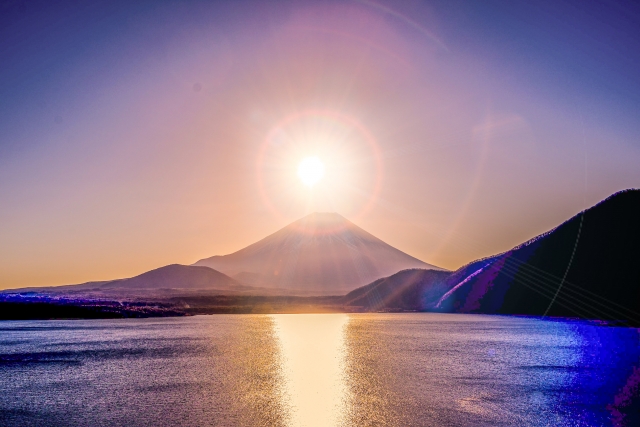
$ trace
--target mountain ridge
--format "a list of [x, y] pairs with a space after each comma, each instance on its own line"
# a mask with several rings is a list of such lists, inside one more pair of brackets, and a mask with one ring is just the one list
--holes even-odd
[[[629, 189], [615, 193], [557, 226], [504, 252], [470, 262], [443, 279], [429, 281], [421, 284], [423, 292], [436, 288], [445, 290], [439, 299], [422, 305], [404, 295], [386, 294], [379, 297], [384, 304], [364, 304], [364, 310], [409, 310], [472, 313], [572, 317], [612, 321], [635, 325], [640, 324], [640, 269], [635, 267], [640, 257], [640, 189]], [[399, 288], [408, 286], [399, 272], [385, 280], [396, 281]]]
[[345, 293], [380, 277], [386, 276], [407, 268], [423, 268], [437, 270], [444, 270], [424, 262], [393, 247], [336, 213], [311, 213], [250, 245], [228, 255], [220, 255], [202, 259], [192, 265], [197, 266], [207, 266], [233, 277], [242, 277], [246, 280], [254, 280], [248, 284], [274, 288], [284, 288], [296, 292], [303, 290], [314, 290], [321, 294], [341, 292]]
[[214, 291], [218, 292], [241, 291], [251, 288], [242, 283], [222, 273], [207, 267], [171, 264], [163, 267], [156, 268], [132, 277], [112, 280], [87, 282], [84, 283], [51, 287], [36, 287], [5, 290], [3, 293], [34, 292], [54, 293], [103, 292], [130, 292], [139, 292], [148, 293], [154, 291], [167, 291], [171, 290], [178, 291]]

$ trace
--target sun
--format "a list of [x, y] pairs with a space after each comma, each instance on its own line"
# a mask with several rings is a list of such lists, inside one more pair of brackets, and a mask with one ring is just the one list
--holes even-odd
[[325, 173], [325, 168], [323, 163], [317, 156], [313, 156], [304, 158], [298, 165], [297, 174], [303, 184], [309, 187], [313, 187], [317, 183], [324, 177]]

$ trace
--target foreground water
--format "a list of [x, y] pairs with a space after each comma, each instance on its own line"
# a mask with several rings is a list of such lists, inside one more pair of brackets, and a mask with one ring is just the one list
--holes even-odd
[[107, 426], [333, 426], [497, 426], [504, 425], [561, 426], [637, 425], [637, 397], [640, 368], [640, 337], [637, 329], [606, 327], [586, 323], [493, 316], [430, 314], [324, 314], [316, 315], [224, 315], [153, 319], [0, 322], [0, 426]]

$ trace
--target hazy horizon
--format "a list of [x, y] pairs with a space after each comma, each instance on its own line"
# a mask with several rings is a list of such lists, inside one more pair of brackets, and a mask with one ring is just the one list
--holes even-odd
[[[0, 289], [68, 284], [133, 276], [168, 263], [191, 264], [202, 258], [232, 253], [259, 240], [313, 211], [335, 212], [394, 247], [425, 262], [452, 270], [470, 261], [501, 252], [550, 229], [619, 190], [640, 187], [640, 44], [639, 7], [633, 3], [537, 2], [533, 4], [492, 1], [479, 5], [472, 1], [437, 2], [304, 1], [260, 2], [106, 2], [79, 3], [15, 2], [0, 6], [0, 198]], [[312, 186], [300, 181], [299, 163], [312, 155], [323, 161], [322, 179]]]

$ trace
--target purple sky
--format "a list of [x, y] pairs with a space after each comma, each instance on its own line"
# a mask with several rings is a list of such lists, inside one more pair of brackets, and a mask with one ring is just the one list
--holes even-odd
[[[126, 277], [169, 263], [192, 263], [201, 258], [236, 251], [311, 211], [336, 211], [393, 246], [427, 262], [452, 269], [477, 258], [500, 252], [549, 229], [621, 188], [640, 187], [640, 6], [633, 2], [392, 1], [172, 2], [1, 2], [0, 8], [0, 288], [53, 285]], [[296, 176], [297, 164], [306, 156], [318, 156], [326, 164], [326, 178], [310, 190]]]

